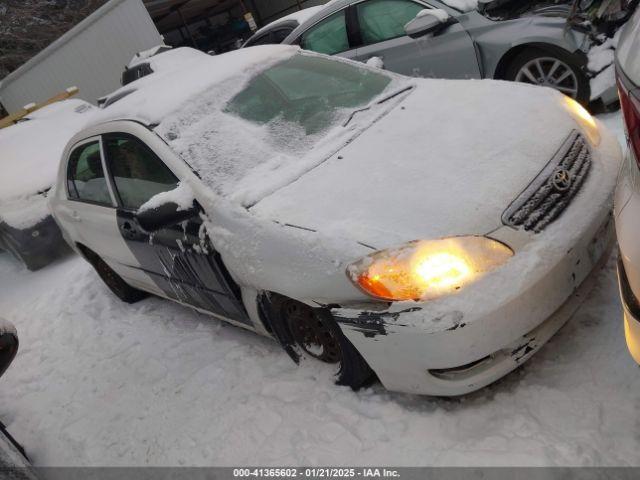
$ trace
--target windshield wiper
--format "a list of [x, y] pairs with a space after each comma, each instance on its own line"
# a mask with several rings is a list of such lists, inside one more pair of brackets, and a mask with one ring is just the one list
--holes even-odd
[[403, 93], [412, 89], [416, 86], [412, 85], [409, 85], [399, 90], [388, 95], [388, 96], [384, 97], [376, 102], [377, 105], [384, 103], [387, 101], [392, 99]]
[[354, 117], [357, 114], [361, 112], [366, 111], [371, 109], [371, 105], [363, 108], [352, 111], [348, 118], [343, 122], [342, 127], [346, 127]]
[[[384, 103], [396, 97], [401, 94], [410, 90], [414, 88], [414, 85], [409, 85], [389, 94], [375, 102], [375, 105], [379, 105]], [[348, 118], [343, 122], [342, 126], [346, 127], [357, 114], [371, 109], [371, 105], [352, 111]]]

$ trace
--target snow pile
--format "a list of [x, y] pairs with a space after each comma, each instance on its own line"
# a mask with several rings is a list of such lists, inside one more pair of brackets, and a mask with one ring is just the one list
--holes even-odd
[[188, 47], [181, 47], [160, 53], [149, 58], [148, 61], [153, 71], [155, 72], [185, 68], [192, 62], [196, 62], [201, 61], [209, 57], [207, 54], [195, 49]]
[[170, 191], [159, 193], [151, 198], [139, 208], [138, 212], [140, 213], [157, 208], [168, 203], [173, 203], [178, 206], [177, 210], [180, 211], [192, 208], [195, 197], [190, 187], [184, 182], [180, 182], [176, 188]]
[[370, 67], [382, 69], [384, 68], [384, 63], [382, 58], [377, 56], [373, 56], [366, 61], [366, 65], [370, 66]]
[[614, 37], [606, 39], [602, 44], [593, 46], [588, 53], [588, 63], [587, 68], [594, 75], [590, 81], [591, 93], [591, 100], [598, 98], [607, 90], [615, 86], [615, 67], [614, 65], [615, 51], [617, 47], [622, 29], [622, 27], [616, 31]]
[[11, 225], [21, 228], [33, 225], [48, 215], [46, 203], [38, 193], [50, 189], [55, 182], [59, 164], [64, 148], [73, 135], [80, 130], [96, 110], [85, 101], [70, 99], [50, 105], [27, 116], [25, 120], [13, 126], [0, 130], [0, 169], [2, 173], [0, 180], [0, 221], [4, 220]]
[[437, 18], [441, 23], [445, 23], [450, 17], [446, 11], [442, 9], [424, 9], [419, 11], [415, 18], [419, 18], [430, 15]]
[[478, 0], [441, 0], [450, 7], [463, 12], [468, 12], [477, 9], [478, 5]]

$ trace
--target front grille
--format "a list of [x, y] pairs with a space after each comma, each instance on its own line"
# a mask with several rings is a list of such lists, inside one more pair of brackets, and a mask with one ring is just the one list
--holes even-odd
[[567, 139], [554, 157], [518, 198], [514, 201], [504, 213], [502, 219], [504, 224], [517, 228], [523, 228], [528, 231], [540, 232], [562, 214], [581, 187], [588, 175], [591, 164], [591, 153], [583, 136], [574, 131]]

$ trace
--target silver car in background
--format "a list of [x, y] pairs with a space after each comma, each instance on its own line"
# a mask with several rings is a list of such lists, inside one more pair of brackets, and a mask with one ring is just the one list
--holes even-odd
[[[449, 5], [456, 5], [450, 0], [334, 0], [292, 32], [282, 43], [299, 45], [304, 49], [366, 62], [377, 56], [374, 62], [388, 70], [411, 76], [462, 79], [488, 78], [510, 80], [552, 87], [584, 104], [590, 102], [591, 94], [587, 67], [587, 53], [592, 44], [588, 32], [569, 27], [562, 10], [547, 8], [532, 8], [516, 17], [494, 16], [490, 9], [463, 12]], [[615, 87], [601, 95], [601, 99], [606, 105], [616, 100]]]

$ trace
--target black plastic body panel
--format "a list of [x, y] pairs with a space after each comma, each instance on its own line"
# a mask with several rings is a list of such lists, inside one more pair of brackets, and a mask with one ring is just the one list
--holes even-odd
[[0, 220], [0, 249], [9, 251], [30, 270], [37, 270], [49, 264], [56, 259], [71, 252], [71, 250], [62, 236], [61, 232], [53, 217], [49, 215], [34, 226], [24, 229], [17, 229]]

